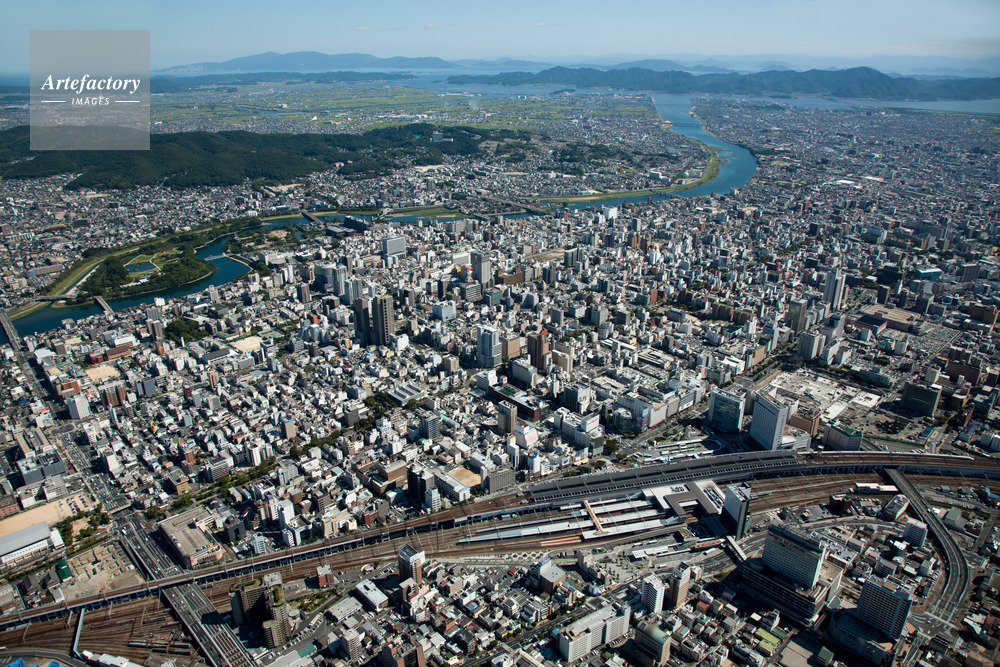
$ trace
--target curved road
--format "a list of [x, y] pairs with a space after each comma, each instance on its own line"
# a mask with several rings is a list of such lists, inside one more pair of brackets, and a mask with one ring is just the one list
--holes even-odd
[[905, 495], [913, 508], [927, 526], [943, 551], [946, 570], [946, 581], [941, 594], [931, 605], [925, 613], [926, 617], [945, 627], [941, 629], [950, 629], [955, 615], [962, 606], [971, 580], [970, 568], [964, 553], [947, 528], [936, 514], [929, 509], [923, 498], [901, 471], [891, 470], [887, 473], [901, 493]]

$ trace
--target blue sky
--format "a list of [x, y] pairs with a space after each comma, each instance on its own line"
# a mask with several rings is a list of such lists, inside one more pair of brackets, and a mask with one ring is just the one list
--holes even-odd
[[506, 0], [496, 3], [444, 0], [405, 1], [279, 0], [198, 0], [23, 0], [5, 3], [0, 15], [0, 72], [27, 71], [28, 34], [31, 29], [150, 29], [153, 69], [203, 61], [216, 61], [268, 51], [283, 52], [313, 50], [328, 53], [362, 52], [382, 56], [437, 56], [448, 59], [465, 58], [591, 56], [618, 54], [654, 56], [667, 54], [738, 55], [772, 54], [861, 57], [880, 55], [914, 55], [974, 58], [1000, 56], [1000, 0], [632, 0]]

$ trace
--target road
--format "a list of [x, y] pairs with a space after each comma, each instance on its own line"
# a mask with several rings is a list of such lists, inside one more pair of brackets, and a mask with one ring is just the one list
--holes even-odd
[[71, 667], [86, 667], [86, 663], [72, 658], [62, 652], [46, 649], [25, 648], [11, 647], [0, 651], [0, 660], [8, 658], [12, 659], [23, 658], [27, 664], [32, 664], [29, 660], [41, 658], [58, 662], [61, 665], [65, 665]]
[[[163, 590], [164, 598], [177, 615], [206, 658], [215, 667], [254, 667], [253, 659], [216, 609], [197, 585], [189, 583]], [[152, 580], [182, 574], [182, 570], [174, 563], [146, 531], [137, 515], [131, 514], [117, 519], [115, 525], [124, 538], [122, 543]]]
[[962, 607], [971, 581], [971, 574], [968, 562], [959, 545], [935, 512], [931, 511], [924, 500], [902, 472], [890, 469], [887, 474], [899, 490], [910, 501], [910, 505], [929, 529], [943, 552], [946, 580], [941, 594], [930, 605], [923, 615], [925, 620], [920, 630], [931, 637], [940, 632], [950, 630], [955, 623], [954, 618]]
[[[114, 513], [128, 506], [128, 500], [102, 476], [95, 476], [91, 474], [90, 458], [84, 455], [69, 436], [75, 429], [75, 425], [62, 425], [50, 431], [53, 440], [67, 462], [79, 473], [81, 481], [97, 502], [103, 502], [107, 511]], [[27, 380], [28, 386], [34, 398], [43, 402], [48, 406], [50, 415], [54, 418], [56, 413], [55, 405], [51, 402], [39, 382], [34, 370], [25, 354], [23, 341], [13, 324], [6, 310], [0, 310], [0, 323], [9, 339], [18, 364]]]
[[[17, 362], [28, 381], [29, 388], [36, 399], [46, 401], [46, 395], [43, 391], [25, 354], [23, 342], [12, 321], [6, 310], [0, 309], [0, 322], [9, 340], [16, 357]], [[52, 407], [50, 404], [50, 411]]]

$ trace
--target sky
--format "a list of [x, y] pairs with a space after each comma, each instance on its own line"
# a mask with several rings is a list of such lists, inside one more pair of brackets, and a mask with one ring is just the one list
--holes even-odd
[[514, 57], [581, 58], [615, 54], [643, 57], [682, 54], [709, 56], [772, 54], [862, 58], [879, 55], [979, 58], [1000, 57], [1000, 0], [528, 0], [483, 3], [466, 0], [283, 0], [7, 0], [0, 10], [0, 73], [27, 72], [30, 29], [150, 29], [152, 69], [209, 61], [217, 61], [269, 51], [284, 52], [313, 50], [328, 53], [368, 53], [378, 56], [437, 56], [445, 59]]

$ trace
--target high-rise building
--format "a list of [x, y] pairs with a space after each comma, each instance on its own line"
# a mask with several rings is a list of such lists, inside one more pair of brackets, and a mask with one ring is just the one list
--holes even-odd
[[382, 346], [388, 346], [391, 337], [395, 335], [394, 310], [392, 295], [382, 295], [375, 298], [372, 304], [372, 318], [374, 338], [372, 343]]
[[356, 278], [349, 278], [346, 282], [345, 290], [342, 296], [347, 304], [353, 304], [356, 300], [360, 299], [363, 288], [362, 282]]
[[398, 550], [399, 579], [402, 581], [411, 577], [418, 586], [422, 584], [422, 567], [425, 560], [425, 551], [417, 551], [411, 544], [404, 544]]
[[745, 482], [732, 483], [727, 486], [723, 507], [722, 520], [726, 527], [732, 531], [735, 539], [740, 541], [749, 529], [750, 519], [749, 507], [751, 495], [751, 487]]
[[692, 575], [692, 567], [682, 564], [674, 568], [670, 579], [665, 602], [665, 607], [674, 612], [686, 603]]
[[544, 370], [549, 362], [549, 348], [548, 333], [544, 328], [542, 331], [528, 335], [527, 340], [528, 352], [531, 365], [540, 370]]
[[479, 366], [486, 368], [491, 368], [499, 365], [502, 359], [502, 350], [501, 346], [500, 333], [496, 328], [487, 326], [480, 326], [478, 329], [477, 342], [477, 358]]
[[826, 344], [830, 344], [844, 337], [847, 318], [843, 313], [835, 313], [828, 318], [820, 328], [820, 333], [824, 335], [826, 340]]
[[845, 291], [845, 276], [839, 268], [826, 272], [824, 291], [824, 302], [831, 305], [831, 310], [835, 311], [840, 310], [843, 306]]
[[711, 426], [725, 432], [737, 432], [741, 431], [745, 407], [745, 400], [744, 396], [731, 393], [721, 389], [714, 389], [710, 396], [710, 402], [707, 420]]
[[507, 489], [513, 487], [516, 481], [515, 473], [512, 469], [504, 467], [490, 471], [484, 480], [484, 485], [489, 493], [496, 493]]
[[648, 621], [640, 624], [635, 633], [634, 648], [635, 657], [640, 667], [664, 667], [670, 656], [670, 636], [659, 627], [655, 622]]
[[381, 242], [381, 250], [384, 258], [388, 258], [392, 256], [402, 254], [406, 252], [406, 240], [404, 236], [397, 235], [383, 238]]
[[942, 386], [937, 384], [931, 385], [918, 384], [906, 382], [903, 389], [901, 401], [903, 407], [925, 416], [932, 416], [938, 407], [942, 392]]
[[879, 630], [894, 640], [900, 637], [907, 621], [913, 601], [913, 589], [898, 580], [892, 578], [880, 579], [876, 577], [868, 577], [863, 586], [857, 609], [857, 616], [867, 624]]
[[430, 489], [436, 487], [436, 481], [432, 471], [420, 465], [413, 465], [407, 469], [407, 478], [406, 491], [407, 495], [418, 501], [423, 501], [426, 493]]
[[261, 625], [267, 647], [272, 648], [286, 644], [291, 633], [287, 605], [284, 598], [281, 578], [278, 573], [270, 573], [264, 576], [263, 582], [252, 581], [244, 583], [234, 594], [232, 600], [233, 617], [238, 625], [251, 624]]
[[882, 305], [887, 304], [890, 294], [890, 287], [886, 285], [880, 285], [877, 289], [876, 303]]
[[333, 279], [333, 293], [338, 296], [342, 296], [346, 293], [347, 287], [348, 272], [346, 267], [342, 265], [338, 265], [334, 268], [332, 277]]
[[826, 547], [817, 539], [796, 528], [772, 525], [766, 538], [762, 558], [765, 565], [807, 588], [815, 586], [819, 579], [821, 567], [827, 555]]
[[440, 439], [441, 431], [441, 420], [439, 416], [433, 413], [427, 413], [422, 416], [419, 423], [419, 429], [420, 437], [432, 440]]
[[297, 286], [297, 296], [299, 301], [304, 304], [308, 304], [311, 300], [311, 296], [310, 289], [308, 284], [302, 283]]
[[666, 590], [663, 581], [659, 576], [654, 574], [644, 578], [643, 583], [641, 597], [643, 605], [647, 612], [651, 614], [658, 614], [663, 610], [663, 606]]
[[916, 519], [909, 518], [902, 535], [903, 540], [908, 543], [913, 545], [917, 548], [923, 547], [925, 541], [928, 533], [928, 529], [927, 524]]
[[436, 488], [428, 488], [424, 495], [423, 504], [424, 507], [432, 512], [438, 512], [441, 508], [441, 496], [440, 491]]
[[514, 432], [514, 428], [517, 424], [517, 408], [511, 403], [507, 401], [502, 401], [498, 407], [498, 429], [501, 434], [509, 434]]
[[86, 418], [90, 416], [89, 400], [82, 394], [77, 394], [66, 401], [68, 407], [71, 419], [77, 420]]
[[165, 327], [162, 320], [153, 320], [148, 323], [148, 325], [151, 335], [155, 341], [162, 341], [165, 336]]
[[788, 313], [786, 320], [786, 324], [797, 334], [805, 329], [808, 304], [806, 300], [799, 299], [790, 301]]
[[799, 354], [804, 360], [809, 361], [817, 358], [822, 350], [827, 338], [822, 333], [812, 332], [803, 332], [799, 339]]
[[750, 438], [767, 450], [775, 450], [780, 449], [786, 426], [792, 410], [789, 402], [774, 395], [759, 394], [755, 401], [753, 415], [750, 430]]
[[266, 605], [268, 617], [262, 624], [265, 637], [265, 644], [269, 649], [284, 645], [290, 638], [290, 626], [288, 612], [288, 606], [284, 599], [282, 586], [278, 584], [270, 588], [266, 597]]
[[485, 253], [478, 251], [473, 251], [471, 254], [472, 276], [475, 281], [481, 284], [484, 289], [493, 285], [493, 278], [490, 259]]
[[356, 334], [362, 346], [366, 346], [372, 343], [372, 319], [368, 299], [358, 298], [352, 302]]
[[629, 629], [630, 609], [624, 605], [607, 605], [564, 627], [558, 633], [558, 650], [565, 661], [574, 662], [600, 646], [626, 635]]
[[360, 658], [362, 654], [362, 642], [360, 633], [353, 628], [348, 628], [341, 634], [341, 648], [350, 660], [354, 660]]
[[783, 613], [800, 623], [807, 624], [814, 622], [823, 608], [836, 598], [843, 576], [843, 569], [835, 562], [826, 562], [826, 548], [820, 541], [796, 528], [772, 526], [767, 536], [762, 557], [746, 559], [742, 567], [742, 584], [748, 595], [768, 601]]
[[457, 307], [455, 301], [451, 300], [444, 300], [433, 305], [432, 312], [434, 318], [443, 321], [447, 321], [454, 320], [457, 316]]

